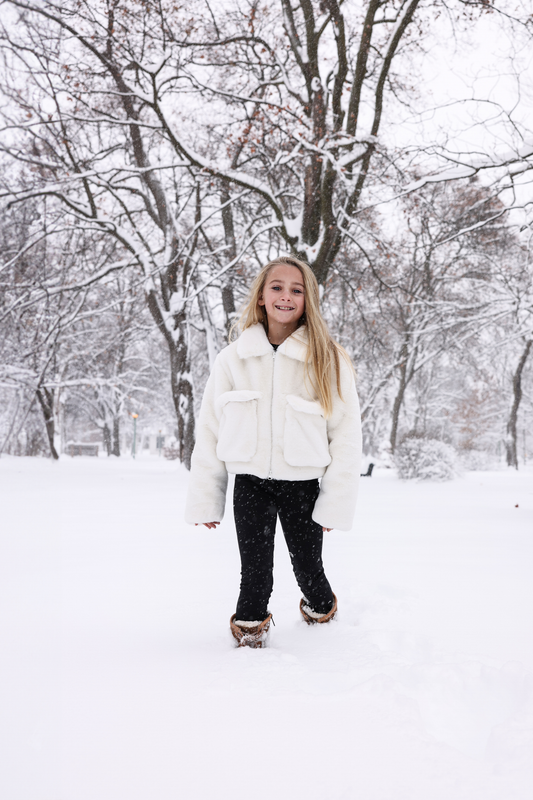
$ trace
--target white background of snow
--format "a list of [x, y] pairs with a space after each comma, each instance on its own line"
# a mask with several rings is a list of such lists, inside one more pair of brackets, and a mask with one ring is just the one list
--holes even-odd
[[334, 532], [327, 537], [324, 561], [341, 606], [338, 623], [310, 628], [298, 619], [298, 597], [283, 539], [279, 538], [272, 608], [276, 623], [268, 650], [233, 649], [227, 629], [239, 586], [238, 554], [230, 517], [218, 532], [190, 528], [181, 521], [187, 473], [178, 465], [160, 460], [62, 459], [57, 465], [40, 459], [0, 459], [0, 622], [1, 734], [0, 797], [11, 800], [202, 800], [210, 798], [305, 800], [528, 800], [533, 796], [533, 709], [531, 687], [533, 660], [533, 473], [477, 472], [445, 484], [402, 483], [384, 469], [362, 483], [356, 526], [351, 534]]

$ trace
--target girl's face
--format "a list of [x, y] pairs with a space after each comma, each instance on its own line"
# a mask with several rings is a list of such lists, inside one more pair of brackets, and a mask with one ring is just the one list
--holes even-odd
[[268, 318], [269, 328], [280, 326], [293, 332], [298, 326], [299, 321], [305, 310], [305, 301], [303, 277], [300, 271], [297, 267], [284, 264], [280, 264], [273, 267], [268, 274], [258, 305], [264, 306]]

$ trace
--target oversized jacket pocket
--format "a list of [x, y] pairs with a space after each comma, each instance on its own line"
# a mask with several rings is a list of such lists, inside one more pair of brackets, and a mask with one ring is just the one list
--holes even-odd
[[238, 390], [223, 393], [216, 399], [216, 412], [219, 417], [219, 431], [216, 452], [218, 459], [227, 462], [246, 462], [251, 460], [255, 454], [257, 449], [258, 428], [257, 401], [261, 396], [261, 392], [249, 390]]
[[323, 410], [318, 402], [308, 401], [296, 395], [287, 395], [287, 401], [284, 438], [284, 458], [288, 465], [299, 467], [327, 467], [331, 461], [328, 444], [327, 431], [327, 424], [323, 414]]

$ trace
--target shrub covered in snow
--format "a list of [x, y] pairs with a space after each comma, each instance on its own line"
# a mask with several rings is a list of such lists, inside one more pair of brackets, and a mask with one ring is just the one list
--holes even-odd
[[163, 455], [165, 459], [170, 460], [176, 460], [179, 458], [180, 452], [179, 448], [176, 446], [170, 446], [163, 448]]
[[398, 446], [394, 455], [394, 462], [400, 478], [405, 480], [409, 479], [428, 480], [451, 480], [457, 473], [457, 457], [454, 448], [440, 440], [406, 437]]
[[163, 449], [163, 455], [165, 459], [170, 460], [174, 460], [178, 459], [180, 455], [180, 451], [179, 446], [177, 440], [174, 436], [171, 436], [168, 441], [166, 446]]

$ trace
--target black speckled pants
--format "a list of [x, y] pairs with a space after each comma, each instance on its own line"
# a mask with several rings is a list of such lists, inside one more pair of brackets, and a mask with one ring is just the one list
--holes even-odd
[[237, 475], [235, 479], [234, 498], [234, 514], [241, 560], [241, 588], [236, 610], [236, 619], [248, 621], [266, 619], [268, 612], [268, 604], [273, 586], [273, 564], [275, 528], [278, 514], [288, 547], [295, 576], [303, 595], [311, 608], [318, 613], [327, 614], [333, 605], [333, 592], [325, 575], [322, 560], [323, 530], [311, 517], [319, 491], [319, 480], [293, 481], [261, 479], [251, 475]]

